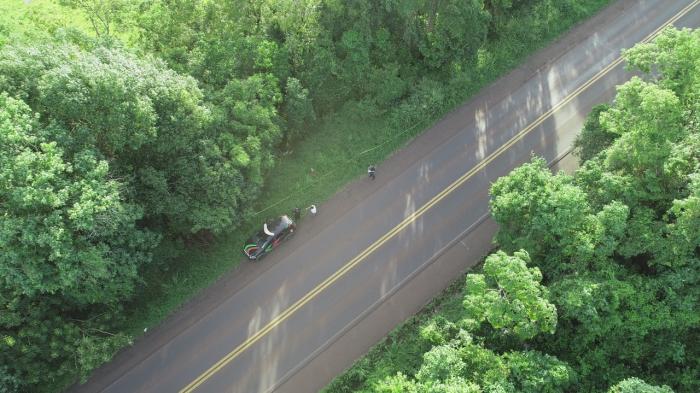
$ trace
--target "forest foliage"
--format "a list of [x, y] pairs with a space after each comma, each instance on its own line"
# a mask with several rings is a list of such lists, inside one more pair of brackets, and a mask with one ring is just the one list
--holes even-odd
[[552, 174], [544, 159], [536, 157], [495, 182], [491, 188], [491, 212], [499, 227], [495, 241], [501, 249], [487, 258], [480, 272], [467, 274], [465, 282], [447, 302], [462, 298], [461, 307], [425, 314], [417, 328], [392, 333], [392, 343], [383, 343], [326, 388], [326, 392], [366, 391], [383, 392], [603, 392], [696, 392], [700, 390], [700, 303], [700, 95], [700, 31], [667, 29], [651, 43], [640, 44], [624, 52], [628, 69], [640, 74], [618, 87], [614, 102], [593, 108], [575, 145], [581, 167], [572, 175]]

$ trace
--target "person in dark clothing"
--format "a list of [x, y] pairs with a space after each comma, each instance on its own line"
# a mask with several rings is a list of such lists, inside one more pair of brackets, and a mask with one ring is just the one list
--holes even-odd
[[368, 175], [371, 180], [375, 180], [376, 174], [375, 176], [376, 170], [375, 164], [374, 166], [373, 164], [368, 167]]
[[301, 216], [301, 212], [300, 208], [296, 207], [293, 210], [293, 219], [296, 223], [297, 222], [300, 220]]

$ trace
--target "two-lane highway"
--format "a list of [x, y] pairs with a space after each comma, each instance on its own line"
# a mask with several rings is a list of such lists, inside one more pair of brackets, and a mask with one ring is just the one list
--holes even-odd
[[[75, 391], [127, 392], [221, 392], [316, 391], [401, 319], [413, 312], [457, 275], [463, 268], [476, 262], [491, 246], [482, 240], [493, 233], [494, 225], [480, 225], [488, 213], [488, 187], [493, 181], [529, 159], [532, 151], [551, 161], [566, 153], [592, 105], [612, 99], [615, 87], [630, 77], [623, 71], [620, 50], [651, 38], [667, 25], [700, 27], [700, 0], [621, 0], [539, 53], [510, 74], [446, 117], [381, 166], [376, 183], [358, 181], [319, 209], [327, 219], [325, 223], [309, 221], [300, 230], [309, 230], [260, 263], [271, 265], [197, 320], [176, 332], [166, 343], [130, 359], [121, 356], [119, 365], [107, 365], [89, 382]], [[469, 259], [433, 262], [464, 236], [481, 231], [483, 236], [470, 240], [478, 244], [464, 244]], [[451, 273], [435, 281], [428, 273], [428, 267], [446, 269]], [[420, 296], [403, 296], [405, 288], [425, 288]], [[352, 330], [369, 329], [373, 334], [352, 337]], [[353, 195], [353, 187], [365, 189]]]

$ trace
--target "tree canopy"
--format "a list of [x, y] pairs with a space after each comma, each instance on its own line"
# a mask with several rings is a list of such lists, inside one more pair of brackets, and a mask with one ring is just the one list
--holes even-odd
[[548, 302], [548, 294], [547, 289], [541, 286], [542, 275], [537, 267], [529, 268], [525, 265], [531, 260], [526, 252], [518, 251], [511, 258], [502, 252], [490, 255], [486, 260], [483, 267], [483, 274], [471, 274], [467, 275], [466, 294], [464, 304], [467, 314], [471, 318], [478, 322], [486, 321], [501, 334], [505, 335], [512, 334], [522, 340], [530, 339], [542, 332], [553, 333], [556, 325], [556, 311], [553, 305]]
[[[150, 253], [157, 241], [157, 235], [138, 227], [137, 222], [143, 215], [144, 210], [128, 201], [124, 192], [125, 185], [109, 176], [109, 165], [96, 151], [86, 147], [79, 147], [70, 152], [64, 150], [51, 136], [62, 138], [69, 136], [69, 131], [54, 123], [43, 128], [37, 115], [23, 101], [1, 93], [0, 100], [0, 226], [0, 314], [0, 380], [4, 386], [36, 386], [74, 374], [74, 367], [64, 361], [67, 357], [75, 359], [79, 373], [84, 375], [129, 340], [122, 334], [105, 332], [106, 326], [114, 317], [107, 309], [116, 310], [120, 301], [129, 297], [139, 279], [138, 270], [150, 260]], [[103, 311], [89, 320], [84, 317], [97, 308]]]
[[[96, 47], [88, 51], [69, 43], [29, 46], [7, 46], [0, 51], [0, 88], [26, 101], [40, 116], [40, 121], [57, 125], [68, 132], [49, 136], [61, 148], [73, 152], [85, 148], [93, 150], [98, 158], [109, 162], [110, 174], [115, 178], [123, 179], [131, 202], [140, 206], [149, 225], [165, 227], [170, 234], [194, 233], [201, 230], [220, 231], [233, 225], [240, 220], [250, 199], [255, 195], [261, 184], [259, 174], [262, 168], [271, 164], [268, 150], [274, 139], [250, 125], [239, 129], [221, 129], [219, 115], [225, 108], [211, 108], [204, 100], [195, 80], [167, 69], [163, 63], [154, 59], [139, 59], [119, 48]], [[260, 121], [246, 114], [252, 104], [249, 100], [263, 80], [235, 86], [231, 85], [226, 105], [244, 124]]]

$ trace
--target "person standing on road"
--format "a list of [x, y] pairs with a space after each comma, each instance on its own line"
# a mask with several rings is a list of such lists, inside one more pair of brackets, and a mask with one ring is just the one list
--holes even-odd
[[300, 208], [296, 207], [293, 210], [293, 219], [296, 223], [297, 222], [300, 220], [301, 216], [301, 212]]
[[375, 178], [376, 168], [374, 164], [371, 164], [368, 168], [368, 175], [371, 180], [375, 180]]
[[316, 205], [312, 204], [308, 209], [312, 216], [315, 216], [317, 214], [317, 210]]

